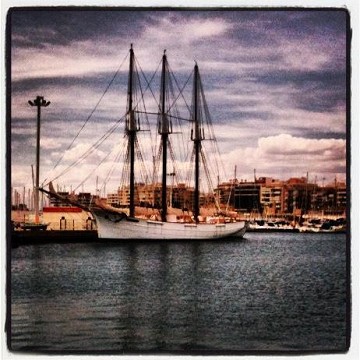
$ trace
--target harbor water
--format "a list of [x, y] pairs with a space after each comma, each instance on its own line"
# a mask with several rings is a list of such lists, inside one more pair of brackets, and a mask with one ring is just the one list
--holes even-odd
[[270, 352], [335, 351], [346, 351], [348, 325], [346, 321], [348, 309], [346, 249], [346, 234], [248, 233], [243, 240], [231, 238], [219, 241], [183, 242], [81, 243], [29, 245], [12, 249], [11, 274], [11, 317], [9, 337], [12, 351], [69, 352], [152, 353], [166, 352], [197, 353]]

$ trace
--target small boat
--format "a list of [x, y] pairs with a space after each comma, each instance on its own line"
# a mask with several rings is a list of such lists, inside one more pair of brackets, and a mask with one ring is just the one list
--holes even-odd
[[253, 232], [299, 232], [299, 229], [293, 226], [290, 222], [283, 220], [272, 221], [268, 221], [263, 219], [259, 219], [251, 221], [250, 220], [248, 231]]
[[48, 225], [49, 224], [45, 223], [26, 222], [20, 224], [20, 228], [25, 231], [42, 231], [47, 230]]

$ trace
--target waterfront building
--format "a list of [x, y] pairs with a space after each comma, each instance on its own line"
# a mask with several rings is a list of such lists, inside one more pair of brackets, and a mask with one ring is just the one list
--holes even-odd
[[[158, 189], [162, 189], [159, 184], [147, 185], [143, 183], [135, 183], [135, 204], [138, 206], [152, 206], [158, 202], [157, 198], [160, 196]], [[130, 203], [130, 190], [129, 186], [123, 186], [119, 187], [117, 193], [107, 194], [107, 203], [112, 206], [125, 208], [129, 207]]]
[[262, 206], [260, 200], [261, 185], [255, 182], [251, 182], [241, 181], [235, 185], [234, 190], [234, 199], [233, 203], [234, 205], [234, 209], [238, 211], [245, 212], [262, 213]]
[[92, 193], [86, 192], [82, 192], [77, 195], [77, 202], [81, 205], [85, 207], [89, 207], [94, 201], [97, 196], [90, 194]]
[[267, 177], [261, 177], [251, 182], [244, 180], [240, 180], [234, 179], [228, 182], [221, 183], [215, 191], [215, 192], [219, 192], [221, 203], [228, 203], [235, 210], [241, 212], [245, 212], [264, 215], [272, 215], [283, 212], [284, 206], [283, 197], [284, 199], [283, 182]]
[[106, 200], [108, 205], [112, 206], [113, 207], [120, 207], [120, 204], [119, 193], [117, 192], [113, 193], [111, 193], [107, 194], [107, 198]]
[[223, 182], [217, 185], [219, 186], [214, 191], [217, 197], [220, 204], [233, 204], [234, 202], [234, 190], [235, 186], [233, 185], [236, 185], [235, 180], [231, 180], [227, 182]]
[[285, 191], [284, 182], [270, 177], [261, 177], [255, 180], [260, 188], [259, 192], [260, 192], [259, 198], [260, 207], [264, 216], [270, 216], [280, 214], [284, 212], [284, 208]]
[[[216, 197], [222, 209], [234, 210], [243, 213], [251, 213], [255, 216], [275, 216], [287, 214], [292, 214], [298, 216], [311, 212], [322, 211], [329, 213], [342, 213], [346, 210], [347, 198], [346, 184], [337, 182], [336, 186], [330, 185], [322, 187], [314, 183], [310, 183], [306, 177], [292, 178], [284, 181], [267, 177], [259, 177], [254, 181], [250, 181], [233, 179], [219, 184], [212, 194], [200, 194], [200, 206], [205, 207], [210, 207], [214, 205]], [[135, 200], [137, 206], [161, 208], [161, 183], [147, 185], [140, 183], [136, 185]], [[193, 204], [194, 189], [183, 184], [168, 186], [168, 205], [175, 208], [192, 210]], [[117, 204], [121, 207], [127, 207], [129, 203], [129, 188], [125, 187], [118, 190], [118, 194], [108, 194], [108, 204]]]
[[[54, 207], [66, 207], [70, 206], [69, 203], [62, 200], [60, 198], [51, 196], [50, 199], [50, 205]], [[59, 196], [66, 198], [69, 197], [69, 192], [64, 191], [60, 191], [58, 192]]]
[[337, 183], [335, 187], [336, 189], [336, 205], [338, 209], [346, 210], [347, 198], [347, 193], [346, 184], [342, 182], [341, 183]]
[[[253, 216], [269, 216], [294, 215], [298, 216], [306, 214], [316, 214], [340, 216], [345, 216], [347, 205], [347, 192], [346, 183], [335, 180], [332, 184], [320, 185], [315, 182], [309, 182], [307, 177], [291, 178], [285, 181], [279, 180], [269, 177], [260, 177], [252, 181], [234, 179], [218, 184], [211, 194], [200, 193], [200, 207], [213, 208], [216, 201], [219, 203], [221, 209], [234, 210], [240, 213], [249, 213]], [[183, 183], [167, 186], [168, 207], [191, 210], [193, 208], [194, 188]], [[139, 183], [135, 185], [135, 206], [161, 208], [161, 183], [150, 184]], [[32, 208], [33, 196], [31, 189], [20, 189], [12, 188], [11, 195], [11, 210], [27, 210]], [[124, 208], [129, 207], [129, 186], [123, 186], [116, 191], [108, 194], [106, 200], [110, 206]], [[58, 191], [59, 196], [69, 197], [86, 207], [98, 197], [88, 192], [81, 192], [77, 195], [72, 192], [64, 191]], [[68, 203], [52, 196], [49, 200], [50, 206], [57, 207], [70, 207]]]
[[307, 180], [304, 176], [300, 178], [291, 178], [284, 182], [284, 184], [286, 195], [284, 203], [284, 208], [285, 212], [289, 214], [300, 215], [306, 212], [311, 201], [311, 196], [309, 191], [308, 193], [308, 187]]
[[345, 183], [337, 183], [334, 185], [327, 185], [323, 187], [317, 187], [313, 194], [313, 199], [312, 210], [321, 211], [326, 215], [343, 215], [346, 210], [347, 204], [347, 192]]
[[[193, 208], [193, 204], [194, 188], [187, 187], [184, 183], [182, 183], [175, 186], [173, 187], [171, 193], [170, 200], [171, 198], [171, 206], [175, 208], [184, 209], [191, 209]], [[201, 196], [200, 197], [200, 202], [205, 197]]]
[[[161, 208], [162, 188], [160, 183], [151, 184], [137, 183], [135, 186], [135, 206]], [[167, 191], [168, 206], [181, 209], [192, 209], [193, 205], [194, 188], [187, 187], [184, 183], [176, 185], [168, 186]], [[107, 198], [107, 202], [110, 206], [127, 208], [130, 203], [129, 193], [130, 195], [130, 190], [128, 186], [125, 186], [118, 189], [117, 193], [108, 194]], [[206, 196], [200, 193], [200, 204], [201, 206], [210, 201], [209, 199], [214, 199], [214, 195]]]
[[274, 179], [270, 177], [260, 177], [251, 182], [234, 179], [222, 183], [214, 190], [220, 200], [221, 204], [229, 204], [231, 208], [239, 212], [246, 213], [257, 213], [262, 216], [274, 216], [288, 214], [299, 216], [310, 212], [323, 211], [328, 214], [332, 213], [343, 214], [346, 209], [347, 201], [347, 197], [346, 184], [335, 181], [335, 185], [329, 185], [320, 187], [315, 183], [309, 182], [307, 177], [291, 178], [285, 181]]

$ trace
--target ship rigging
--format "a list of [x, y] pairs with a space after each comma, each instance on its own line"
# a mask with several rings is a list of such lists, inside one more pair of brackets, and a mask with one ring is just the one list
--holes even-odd
[[[205, 140], [210, 140], [213, 145], [212, 150], [218, 150], [209, 110], [206, 102], [198, 65], [196, 62], [193, 72], [182, 88], [178, 85], [178, 81], [170, 70], [166, 52], [162, 55], [161, 65], [160, 96], [156, 111], [149, 111], [145, 104], [145, 95], [137, 69], [138, 65], [132, 45], [129, 52], [129, 70], [127, 92], [127, 106], [125, 115], [110, 128], [107, 135], [103, 136], [86, 152], [79, 158], [84, 158], [90, 154], [124, 122], [126, 143], [123, 159], [124, 164], [121, 176], [121, 186], [128, 179], [129, 195], [128, 212], [111, 208], [99, 200], [89, 208], [97, 221], [99, 238], [126, 239], [204, 239], [221, 238], [233, 235], [243, 235], [246, 229], [246, 225], [244, 221], [226, 223], [220, 221], [216, 215], [221, 211], [217, 197], [213, 197], [214, 214], [210, 223], [201, 221], [200, 196], [201, 166], [211, 193], [214, 189], [203, 144]], [[169, 221], [169, 199], [167, 179], [168, 173], [168, 158], [170, 154], [173, 169], [172, 176], [178, 177], [184, 168], [184, 163], [188, 164], [187, 172], [194, 175], [193, 185], [192, 214], [190, 222], [180, 218], [175, 221]], [[136, 192], [137, 176], [155, 185], [161, 163], [161, 204], [152, 204], [156, 207], [160, 207], [160, 221], [155, 221], [138, 216], [136, 212]], [[157, 141], [159, 135], [160, 139], [158, 147], [151, 145], [151, 153], [153, 160], [153, 176], [149, 176], [139, 134], [147, 131], [151, 137]], [[183, 155], [179, 165], [176, 159], [173, 141], [177, 134], [177, 148], [188, 150], [190, 141], [193, 145], [190, 151]], [[192, 75], [193, 79], [191, 108], [187, 105], [184, 94], [184, 90]], [[66, 173], [80, 162], [76, 161], [49, 182], [51, 196], [57, 196], [52, 186], [53, 181]], [[177, 103], [179, 99], [183, 100], [182, 108], [189, 112], [189, 116], [180, 116]], [[151, 131], [153, 121], [149, 119], [154, 113], [157, 117], [157, 129], [155, 137]], [[146, 84], [145, 90], [149, 90], [154, 99], [151, 83], [144, 76]], [[184, 141], [184, 123], [190, 125], [187, 137]], [[212, 158], [211, 162], [216, 165], [218, 178], [219, 172], [219, 162]], [[178, 131], [174, 132], [174, 123]], [[119, 153], [115, 159], [120, 158]], [[177, 89], [176, 94], [174, 83]]]

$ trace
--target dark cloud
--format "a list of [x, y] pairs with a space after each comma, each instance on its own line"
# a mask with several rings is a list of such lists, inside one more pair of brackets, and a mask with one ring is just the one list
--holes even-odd
[[308, 38], [342, 38], [345, 42], [346, 27], [348, 19], [348, 13], [345, 9], [327, 10], [300, 9], [292, 10], [274, 10], [237, 11], [225, 12], [220, 14], [231, 21], [239, 29], [228, 35], [237, 40], [238, 43], [250, 47], [267, 46], [272, 44], [274, 48], [285, 39], [293, 41], [301, 41]]
[[306, 138], [311, 139], [319, 140], [322, 139], [341, 139], [345, 140], [346, 139], [346, 135], [344, 132], [334, 131], [325, 127], [324, 128], [308, 129], [302, 127], [298, 127], [294, 126], [292, 130], [293, 135], [300, 135]]
[[339, 33], [344, 33], [347, 19], [347, 12], [343, 10], [320, 10], [316, 11], [310, 10], [296, 11], [247, 11], [243, 9], [224, 11], [211, 11], [185, 10], [181, 11], [141, 10], [128, 10], [119, 8], [111, 9], [101, 8], [94, 10], [90, 8], [72, 9], [62, 10], [45, 8], [41, 10], [28, 10], [14, 9], [10, 12], [13, 38], [13, 45], [20, 47], [41, 47], [47, 44], [59, 44], [64, 45], [76, 40], [82, 40], [122, 36], [126, 33], [131, 34], [135, 38], [148, 26], [156, 25], [159, 17], [171, 17], [181, 25], [181, 19], [186, 20], [199, 18], [203, 19], [222, 18], [231, 22], [238, 31], [230, 30], [228, 36], [235, 38], [241, 43], [251, 46], [257, 46], [269, 43], [269, 37], [273, 32], [277, 32], [277, 37], [300, 38], [307, 36], [339, 36]]
[[345, 108], [346, 98], [346, 88], [345, 84], [346, 80], [346, 76], [344, 73], [326, 72], [320, 72], [310, 75], [308, 80], [297, 82], [297, 87], [298, 91], [294, 98], [298, 108], [313, 112], [330, 112], [337, 111], [341, 108]]
[[337, 37], [341, 34], [344, 38], [346, 31], [346, 24], [348, 20], [348, 12], [346, 9], [322, 10], [314, 10], [308, 9], [308, 11], [293, 11], [292, 15], [285, 12], [284, 22], [282, 24], [282, 28], [290, 32], [299, 36], [304, 36], [314, 34], [314, 29], [317, 34], [327, 36], [331, 34]]
[[[94, 89], [106, 89], [113, 79], [115, 75], [115, 72], [111, 73], [105, 73], [83, 76], [52, 76], [37, 78], [24, 78], [12, 81], [12, 92], [15, 93], [30, 91], [30, 90], [35, 91], [41, 90], [55, 86], [60, 89], [64, 89], [75, 86], [81, 88], [88, 87]], [[113, 86], [126, 86], [127, 74], [123, 73], [116, 75], [115, 79], [113, 82]]]
[[[14, 9], [11, 13], [12, 45], [18, 47], [30, 47], [39, 48], [49, 45], [66, 45], [74, 41], [83, 41], [89, 39], [105, 39], [109, 37], [121, 36], [131, 30], [135, 37], [143, 28], [140, 20], [146, 16], [146, 12], [140, 11], [136, 13], [136, 22], [134, 19], [134, 12], [122, 10], [114, 10], [108, 11], [104, 10], [96, 11], [84, 8], [80, 10], [60, 10], [55, 8], [52, 10], [47, 9], [39, 10], [18, 10]], [[138, 26], [134, 26], [135, 21]]]
[[[116, 72], [118, 55], [121, 62], [128, 51], [128, 43], [133, 42], [149, 80], [160, 61], [163, 47], [168, 49], [169, 61], [176, 68], [175, 75], [181, 88], [193, 70], [192, 58], [198, 61], [213, 123], [218, 125], [220, 147], [226, 150], [226, 163], [231, 164], [248, 159], [231, 152], [239, 149], [252, 156], [249, 162], [250, 173], [254, 167], [270, 167], [272, 159], [268, 160], [254, 151], [260, 138], [288, 134], [307, 140], [345, 139], [346, 77], [346, 28], [347, 14], [346, 10], [286, 11], [253, 10], [175, 11], [131, 10], [57, 9], [52, 10], [26, 10], [16, 9], [11, 12], [12, 78], [11, 88], [13, 117], [11, 121], [13, 158], [14, 164], [21, 164], [26, 171], [34, 160], [35, 123], [36, 111], [26, 103], [41, 94], [52, 102], [42, 118], [43, 156], [49, 163], [54, 152], [63, 153], [95, 107]], [[126, 104], [127, 61], [89, 122], [93, 129], [82, 133], [77, 144], [85, 146], [98, 139], [112, 123], [123, 115]], [[286, 173], [293, 166], [281, 157], [276, 171]], [[191, 79], [182, 93], [190, 106], [192, 83]], [[153, 95], [158, 100], [159, 86], [159, 73], [152, 84]], [[337, 163], [324, 168], [342, 172]], [[118, 129], [117, 140], [123, 138], [123, 123]], [[318, 162], [319, 170], [327, 157], [323, 157]], [[183, 103], [179, 112], [188, 114]], [[152, 103], [156, 102], [148, 91]], [[143, 90], [148, 86], [143, 80]]]
[[324, 9], [297, 9], [295, 10], [288, 10], [263, 12], [259, 17], [266, 26], [268, 30], [275, 30], [289, 36], [302, 38], [302, 37], [316, 34], [319, 35], [325, 35], [332, 34], [337, 36], [341, 33], [345, 34], [347, 17], [348, 12], [344, 9], [336, 9], [332, 10]]
[[256, 106], [255, 109], [250, 111], [244, 111], [234, 110], [230, 108], [228, 109], [217, 109], [214, 105], [213, 117], [219, 123], [229, 123], [229, 119], [236, 119], [236, 122], [243, 122], [247, 120], [252, 121], [258, 121], [262, 122], [273, 118], [273, 114], [268, 111], [256, 111]]
[[274, 88], [279, 87], [290, 87], [293, 91], [289, 94], [292, 98], [297, 108], [304, 110], [318, 112], [330, 112], [337, 111], [341, 106], [345, 106], [346, 98], [346, 73], [342, 71], [318, 70], [320, 71], [300, 71], [289, 70], [285, 71], [275, 71], [256, 76], [255, 82], [264, 84]]

